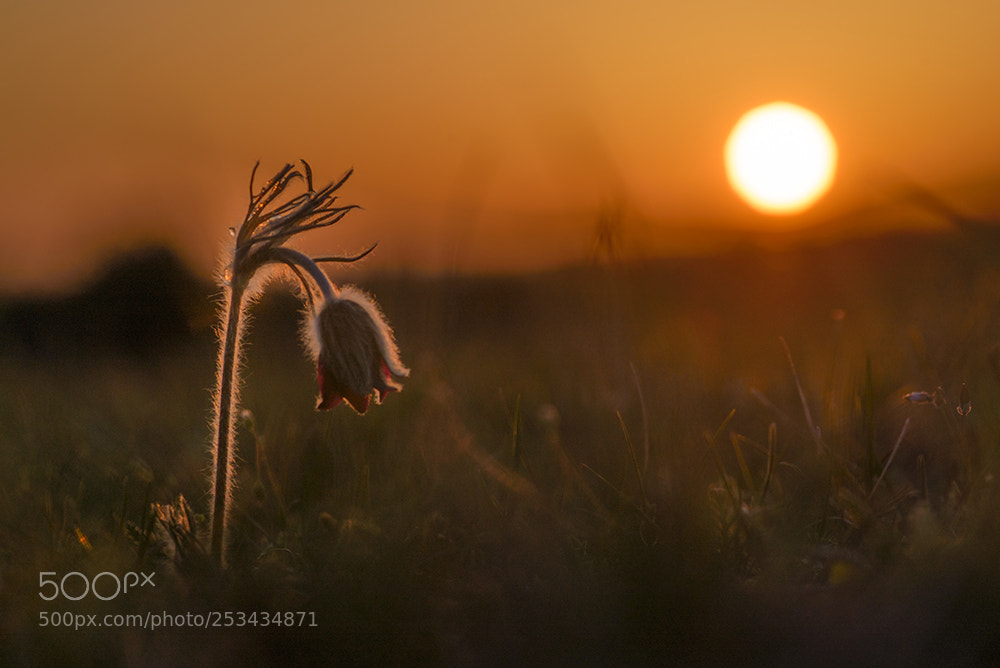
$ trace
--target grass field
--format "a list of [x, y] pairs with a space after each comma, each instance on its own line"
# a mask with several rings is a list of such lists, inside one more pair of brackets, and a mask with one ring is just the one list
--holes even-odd
[[[673, 664], [973, 664], [1000, 658], [1000, 493], [996, 479], [1000, 439], [1000, 244], [984, 229], [974, 238], [950, 233], [888, 237], [823, 247], [768, 251], [747, 247], [709, 258], [594, 265], [520, 277], [365, 277], [360, 286], [377, 294], [412, 372], [403, 390], [362, 418], [345, 407], [317, 414], [315, 372], [298, 345], [297, 302], [276, 286], [262, 298], [249, 333], [229, 571], [220, 574], [201, 568], [197, 557], [178, 558], [150, 506], [188, 500], [197, 532], [208, 509], [208, 423], [215, 359], [211, 302], [195, 282], [156, 282], [151, 271], [118, 275], [131, 292], [97, 291], [55, 304], [11, 302], [1, 310], [0, 421], [0, 662], [10, 665], [235, 665], [250, 661], [274, 664], [614, 665]], [[147, 613], [222, 615], [242, 612], [245, 624], [207, 628], [66, 628], [61, 621]], [[103, 573], [155, 573], [155, 584], [110, 597], [112, 576], [102, 576], [102, 595], [68, 600]], [[301, 612], [289, 625], [249, 623], [251, 613]], [[65, 595], [43, 601], [40, 579], [67, 575]], [[40, 627], [40, 617], [62, 612], [59, 627]]]

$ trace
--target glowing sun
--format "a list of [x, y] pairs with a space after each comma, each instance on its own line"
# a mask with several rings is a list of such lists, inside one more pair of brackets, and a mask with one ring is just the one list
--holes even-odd
[[809, 208], [829, 190], [834, 178], [837, 160], [837, 146], [830, 131], [818, 115], [802, 107], [784, 102], [776, 102], [755, 108], [741, 117], [732, 130], [725, 145], [725, 163], [728, 180], [734, 189], [751, 207], [765, 214], [795, 214]]

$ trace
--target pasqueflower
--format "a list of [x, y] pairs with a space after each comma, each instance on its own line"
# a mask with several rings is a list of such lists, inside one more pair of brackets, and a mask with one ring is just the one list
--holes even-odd
[[313, 320], [312, 340], [317, 361], [317, 372], [320, 394], [317, 405], [317, 410], [329, 410], [345, 400], [359, 413], [364, 414], [369, 407], [371, 394], [375, 393], [380, 404], [388, 393], [402, 389], [391, 376], [407, 376], [410, 372], [401, 363], [391, 330], [377, 306], [365, 293], [348, 286], [328, 297]]
[[[337, 289], [318, 265], [322, 263], [358, 261], [373, 250], [374, 246], [355, 256], [311, 257], [285, 244], [301, 233], [334, 225], [356, 206], [337, 206], [337, 192], [351, 174], [318, 190], [314, 189], [311, 168], [303, 160], [300, 170], [288, 164], [255, 193], [251, 174], [251, 199], [241, 227], [229, 229], [235, 241], [220, 277], [224, 293], [214, 418], [211, 547], [212, 559], [219, 568], [225, 565], [226, 527], [236, 460], [234, 439], [240, 380], [240, 353], [246, 307], [263, 283], [257, 277], [269, 274], [260, 270], [278, 265], [286, 267], [298, 281], [313, 322], [312, 350], [319, 369], [320, 409], [330, 409], [345, 398], [361, 414], [367, 410], [373, 390], [381, 401], [387, 392], [400, 389], [390, 375], [405, 376], [409, 371], [401, 365], [392, 334], [374, 301], [354, 288]], [[306, 191], [281, 202], [280, 197], [295, 181], [304, 181]]]

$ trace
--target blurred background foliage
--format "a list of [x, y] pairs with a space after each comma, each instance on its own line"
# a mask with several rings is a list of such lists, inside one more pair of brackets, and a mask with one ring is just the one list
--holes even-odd
[[[981, 661], [999, 651], [994, 631], [1000, 619], [996, 472], [1000, 427], [1000, 264], [1000, 235], [980, 228], [781, 249], [747, 246], [709, 257], [623, 263], [601, 246], [592, 264], [521, 276], [346, 275], [376, 296], [393, 327], [411, 375], [403, 390], [363, 418], [346, 409], [315, 413], [315, 372], [299, 345], [300, 304], [279, 282], [255, 305], [248, 341], [230, 572], [223, 576], [194, 572], [172, 550], [149, 505], [188, 499], [198, 525], [206, 511], [210, 398], [215, 362], [213, 286], [192, 275], [169, 251], [153, 249], [122, 258], [84, 292], [52, 299], [6, 298], [0, 312], [0, 658], [18, 665], [87, 656], [122, 664], [336, 659], [353, 663], [684, 663], [694, 661]], [[107, 602], [88, 599], [56, 606], [75, 611], [315, 610], [318, 629], [38, 629], [38, 611], [57, 609], [38, 598], [38, 572], [120, 573], [156, 570], [157, 588]], [[911, 392], [937, 393], [937, 401], [911, 402]]]

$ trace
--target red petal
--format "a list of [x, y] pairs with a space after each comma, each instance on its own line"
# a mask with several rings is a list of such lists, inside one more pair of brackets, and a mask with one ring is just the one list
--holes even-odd
[[348, 402], [358, 413], [363, 414], [368, 410], [370, 403], [370, 395], [359, 396], [350, 394], [344, 396]]
[[316, 407], [317, 410], [329, 410], [337, 406], [342, 402], [343, 398], [337, 395], [332, 395], [328, 397], [321, 397]]
[[382, 385], [376, 387], [379, 403], [382, 403], [385, 397], [389, 392], [398, 391], [398, 388], [391, 385], [382, 384]]
[[392, 385], [390, 371], [386, 363], [383, 361], [381, 365], [381, 371], [383, 378], [380, 382], [376, 384], [375, 388], [378, 394], [378, 399], [379, 403], [382, 403], [386, 395], [390, 392], [399, 390], [398, 388]]
[[324, 373], [323, 365], [317, 364], [317, 381], [319, 386], [320, 396], [316, 408], [318, 410], [329, 410], [340, 404], [343, 397], [332, 389], [332, 383], [325, 377], [329, 374]]

